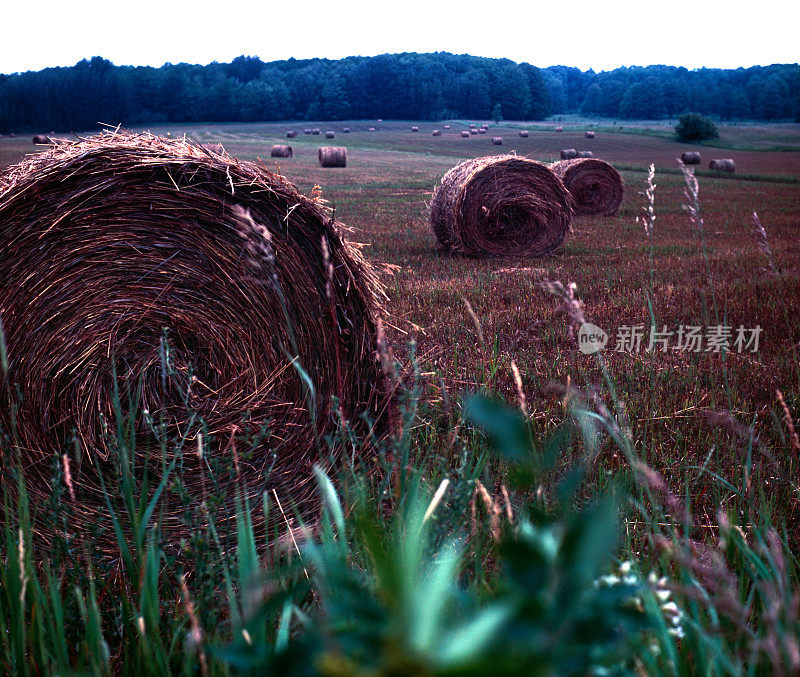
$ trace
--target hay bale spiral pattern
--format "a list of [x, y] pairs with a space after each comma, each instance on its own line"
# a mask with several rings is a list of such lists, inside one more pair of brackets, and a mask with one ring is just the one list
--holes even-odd
[[557, 248], [566, 236], [573, 212], [573, 200], [557, 176], [541, 163], [512, 155], [477, 158], [463, 162], [447, 172], [433, 193], [430, 210], [430, 224], [442, 249], [469, 256], [543, 256]]
[[[0, 397], [4, 403], [19, 390], [23, 401], [16, 414], [16, 428], [31, 495], [50, 493], [51, 461], [79, 442], [83, 452], [82, 467], [71, 466], [82, 516], [111, 532], [98, 478], [119, 473], [114, 441], [114, 372], [124, 407], [130, 394], [139, 404], [130, 411], [136, 438], [136, 465], [152, 467], [151, 477], [162, 473], [161, 454], [151, 425], [163, 423], [168, 434], [190, 438], [183, 460], [183, 484], [197, 502], [204, 500], [205, 465], [198, 460], [193, 439], [202, 428], [188, 425], [190, 411], [202, 421], [207, 458], [231, 457], [240, 439], [236, 475], [257, 506], [266, 488], [299, 502], [313, 494], [312, 465], [319, 461], [313, 428], [323, 435], [333, 431], [339, 414], [355, 422], [364, 410], [379, 421], [386, 389], [375, 346], [381, 296], [374, 274], [320, 202], [303, 197], [288, 181], [264, 167], [214, 153], [187, 141], [116, 132], [60, 144], [0, 173], [0, 308], [9, 360], [8, 381], [0, 386]], [[309, 406], [308, 387], [294, 365], [300, 365], [315, 386], [314, 408]], [[250, 457], [243, 457], [243, 436], [258, 440]], [[0, 429], [10, 430], [8, 407], [0, 406]], [[165, 529], [176, 524], [175, 510], [164, 520]], [[332, 409], [335, 396], [342, 411]]]
[[582, 159], [561, 160], [551, 164], [550, 169], [561, 178], [562, 182], [575, 201], [575, 210], [577, 214], [610, 216], [617, 214], [623, 198], [624, 186], [622, 178], [618, 171], [609, 163], [599, 159], [590, 158]]

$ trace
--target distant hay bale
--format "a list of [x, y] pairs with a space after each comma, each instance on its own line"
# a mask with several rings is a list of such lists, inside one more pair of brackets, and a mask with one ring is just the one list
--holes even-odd
[[444, 125], [443, 128], [444, 130], [448, 130], [450, 129], [450, 125]]
[[595, 132], [591, 131], [586, 131], [585, 133], [585, 137], [589, 139], [591, 139], [595, 138]]
[[470, 132], [465, 130], [461, 132], [461, 137], [464, 138], [469, 138], [470, 136]]
[[325, 138], [330, 139], [331, 139], [335, 138], [335, 134], [334, 131], [330, 131], [330, 130], [325, 132]]
[[417, 132], [419, 131], [419, 127], [417, 126], [412, 126], [411, 129], [412, 132]]
[[557, 132], [563, 132], [564, 130], [562, 126], [559, 126], [555, 128], [556, 133]]
[[686, 151], [681, 154], [681, 160], [684, 165], [697, 165], [701, 164], [701, 154], [696, 151]]
[[562, 149], [560, 152], [560, 158], [563, 160], [577, 158], [578, 154], [576, 149], [572, 148], [568, 149]]
[[434, 191], [430, 209], [430, 225], [441, 247], [448, 251], [469, 256], [503, 256], [510, 257], [543, 256], [557, 248], [566, 235], [573, 212], [573, 200], [558, 177], [543, 164], [529, 159], [512, 155], [468, 159], [446, 173]]
[[43, 145], [50, 144], [51, 142], [49, 137], [45, 135], [34, 135], [32, 138], [32, 143], [36, 145]]
[[329, 168], [346, 167], [346, 147], [326, 147], [328, 146], [319, 148], [318, 155], [319, 164], [325, 168]]
[[321, 134], [321, 130], [318, 128], [313, 128], [312, 131], [312, 135], [319, 135]]
[[[107, 500], [119, 516], [127, 511], [117, 483], [122, 469], [117, 441], [126, 446], [138, 491], [149, 501], [170, 463], [177, 462], [167, 481], [181, 481], [181, 492], [164, 491], [157, 505], [164, 542], [174, 550], [187, 534], [186, 517], [205, 519], [206, 500], [218, 528], [235, 529], [237, 496], [250, 503], [257, 528], [264, 534], [262, 495], [274, 492], [285, 505], [296, 505], [305, 513], [316, 505], [315, 464], [328, 461], [331, 452], [318, 441], [335, 437], [340, 418], [360, 426], [361, 414], [383, 420], [387, 384], [377, 356], [381, 293], [375, 277], [356, 247], [348, 243], [322, 202], [304, 197], [283, 177], [258, 164], [215, 155], [189, 141], [116, 131], [59, 144], [0, 173], [0, 305], [8, 363], [0, 384], [0, 401], [7, 403], [22, 392], [22, 407], [0, 406], [0, 430], [14, 432], [13, 447], [21, 456], [26, 492], [39, 509], [53, 496], [53, 459], [72, 458], [70, 491], [75, 491], [63, 528], [72, 534], [85, 527], [103, 550], [111, 552], [116, 542]], [[36, 538], [47, 538], [47, 529], [62, 529], [61, 522], [47, 522], [34, 507]], [[0, 484], [13, 493], [18, 482], [5, 465]], [[308, 406], [307, 378], [313, 379], [314, 407]], [[362, 437], [371, 434], [371, 426], [362, 425]], [[69, 455], [78, 446], [82, 462]], [[146, 467], [148, 485], [138, 484]]]
[[478, 126], [474, 123], [469, 123], [468, 127], [469, 126], [471, 128], [475, 128]]
[[577, 158], [593, 158], [594, 156], [592, 151], [586, 150], [582, 150], [577, 152]]
[[529, 138], [529, 132], [526, 130], [520, 130], [519, 133], [520, 138]]
[[270, 155], [272, 157], [289, 158], [293, 158], [293, 150], [291, 146], [287, 145], [276, 144], [272, 146]]
[[351, 132], [351, 129], [348, 127], [344, 127], [342, 130], [343, 133], [347, 133], [346, 134]]
[[306, 128], [303, 133], [307, 135], [311, 135], [312, 133], [312, 129], [310, 128]]
[[734, 159], [712, 159], [709, 164], [709, 169], [716, 170], [716, 171], [733, 172], [735, 171], [735, 164]]
[[611, 216], [617, 214], [623, 198], [624, 187], [622, 178], [617, 170], [607, 162], [597, 159], [574, 159], [559, 161], [551, 164], [550, 168], [562, 181], [574, 200], [576, 214]]
[[369, 132], [373, 132], [375, 131], [375, 127], [369, 127], [368, 130]]
[[495, 145], [502, 145], [503, 141], [502, 137], [493, 137], [492, 140], [492, 144]]
[[294, 130], [289, 130], [288, 132], [287, 130], [286, 137], [289, 138], [294, 138], [297, 136], [297, 132]]
[[482, 135], [486, 134], [488, 130], [484, 128], [479, 128], [478, 131], [478, 133]]
[[478, 130], [477, 129], [473, 127], [474, 128], [470, 128], [469, 133], [472, 135], [476, 135], [478, 134]]
[[442, 135], [442, 131], [437, 129], [432, 131], [432, 136], [434, 137], [438, 137]]

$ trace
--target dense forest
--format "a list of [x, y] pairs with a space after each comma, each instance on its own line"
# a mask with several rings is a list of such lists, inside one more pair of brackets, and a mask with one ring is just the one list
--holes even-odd
[[573, 113], [623, 119], [661, 119], [692, 110], [721, 119], [800, 120], [800, 65], [776, 65], [732, 70], [710, 69], [691, 70], [666, 66], [630, 67], [598, 73], [560, 66], [541, 69], [525, 63], [445, 53], [410, 53], [330, 60], [321, 59], [263, 62], [259, 58], [242, 56], [229, 63], [214, 63], [204, 66], [181, 63], [152, 67], [117, 66], [98, 56], [71, 66], [0, 76], [0, 133], [22, 130], [85, 130], [101, 123], [131, 125], [163, 122], [304, 120], [488, 118], [498, 110], [504, 119], [543, 119], [551, 115]]

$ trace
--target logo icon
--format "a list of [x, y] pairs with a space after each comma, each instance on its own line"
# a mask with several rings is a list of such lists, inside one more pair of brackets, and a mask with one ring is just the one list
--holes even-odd
[[601, 328], [585, 321], [578, 330], [578, 346], [581, 353], [588, 355], [596, 353], [604, 349], [609, 339], [608, 334]]

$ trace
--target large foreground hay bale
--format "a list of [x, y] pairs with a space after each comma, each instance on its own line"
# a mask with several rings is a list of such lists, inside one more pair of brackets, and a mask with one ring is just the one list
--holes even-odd
[[346, 147], [326, 147], [328, 146], [319, 148], [318, 155], [319, 164], [325, 168], [334, 167], [346, 167]]
[[[376, 354], [380, 297], [375, 277], [357, 250], [348, 244], [322, 203], [302, 196], [287, 180], [261, 166], [210, 153], [188, 141], [116, 132], [58, 145], [0, 173], [0, 306], [8, 357], [7, 379], [0, 379], [0, 429], [12, 431], [8, 402], [19, 396], [14, 428], [28, 491], [37, 503], [52, 495], [53, 461], [70, 463], [76, 524], [96, 525], [105, 546], [115, 540], [99, 479], [103, 477], [114, 502], [121, 454], [116, 445], [115, 379], [136, 445], [127, 448], [139, 473], [147, 466], [151, 491], [164, 471], [156, 430], [185, 445], [166, 444], [167, 464], [177, 457], [185, 495], [179, 499], [166, 489], [163, 525], [175, 545], [186, 513], [202, 515], [206, 505], [219, 523], [232, 517], [231, 502], [215, 506], [212, 499], [239, 486], [254, 506], [261, 506], [262, 492], [275, 490], [286, 506], [313, 496], [312, 465], [321, 460], [317, 439], [334, 432], [340, 415], [358, 426], [363, 411], [381, 421], [386, 387]], [[16, 483], [6, 463], [0, 481], [12, 490]], [[311, 407], [305, 379], [298, 365], [313, 383], [316, 394]], [[72, 455], [79, 445], [82, 462]]]
[[733, 159], [712, 159], [709, 164], [709, 169], [720, 171], [731, 172], [735, 172], [735, 163]]
[[491, 141], [493, 145], [502, 145], [503, 141], [502, 137], [493, 137]]
[[271, 149], [271, 157], [289, 158], [293, 158], [293, 150], [291, 146], [279, 144], [274, 144]]
[[550, 168], [561, 180], [574, 199], [576, 214], [583, 214], [610, 216], [617, 213], [621, 204], [624, 192], [624, 183], [619, 173], [611, 164], [599, 159], [573, 159], [560, 161], [551, 164]]
[[470, 256], [542, 256], [553, 251], [565, 238], [573, 212], [573, 200], [557, 176], [541, 163], [522, 157], [504, 155], [468, 160], [451, 169], [436, 188], [431, 201], [430, 224], [442, 249]]
[[684, 165], [697, 165], [701, 164], [701, 153], [694, 151], [686, 151], [681, 154], [681, 160]]
[[562, 149], [560, 152], [560, 156], [562, 160], [577, 158], [577, 150], [573, 148], [568, 149]]

